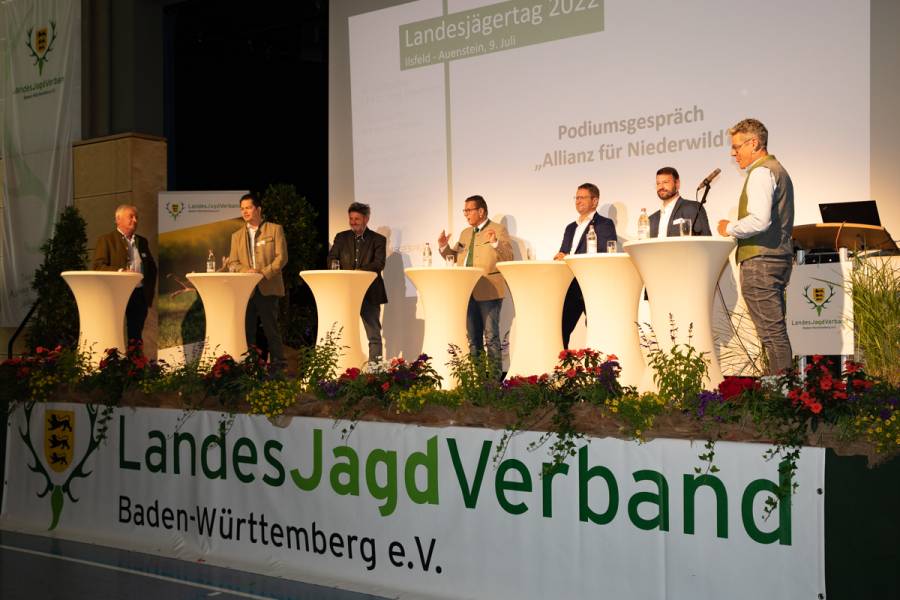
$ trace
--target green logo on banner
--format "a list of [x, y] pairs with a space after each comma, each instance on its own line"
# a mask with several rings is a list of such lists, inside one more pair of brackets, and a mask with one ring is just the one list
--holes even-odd
[[815, 310], [818, 316], [821, 316], [822, 311], [835, 295], [834, 287], [830, 284], [826, 284], [828, 288], [827, 295], [824, 287], [819, 287], [813, 288], [808, 284], [804, 289], [803, 293], [805, 301], [811, 306], [811, 310]]
[[183, 204], [178, 202], [172, 203], [166, 203], [166, 209], [173, 219], [176, 220], [178, 216], [182, 213], [184, 209]]
[[[74, 480], [87, 477], [93, 472], [84, 470], [86, 461], [99, 447], [106, 429], [105, 420], [101, 425], [102, 432], [97, 432], [98, 409], [91, 405], [86, 405], [89, 420], [88, 447], [76, 464], [75, 457], [75, 437], [76, 425], [75, 412], [67, 410], [47, 410], [44, 415], [43, 462], [32, 442], [31, 425], [31, 417], [35, 402], [27, 400], [24, 404], [25, 430], [19, 429], [19, 435], [29, 451], [34, 464], [28, 466], [30, 470], [42, 476], [44, 488], [36, 494], [40, 499], [50, 495], [52, 515], [48, 530], [54, 530], [58, 525], [66, 497], [75, 503], [79, 500], [74, 495], [70, 486]], [[65, 476], [65, 481], [61, 484], [56, 483], [47, 466], [55, 473]]]
[[48, 60], [48, 54], [52, 51], [54, 43], [57, 38], [55, 21], [50, 21], [50, 30], [45, 26], [36, 30], [33, 27], [27, 31], [26, 41], [26, 45], [35, 61], [34, 64], [38, 67], [39, 75], [42, 75], [43, 66]]

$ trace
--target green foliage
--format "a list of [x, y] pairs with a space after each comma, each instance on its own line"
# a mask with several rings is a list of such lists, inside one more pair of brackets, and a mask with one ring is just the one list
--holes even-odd
[[895, 385], [900, 385], [900, 263], [893, 262], [891, 258], [877, 258], [855, 260], [848, 285], [853, 301], [854, 326], [857, 345], [864, 359], [868, 372], [884, 379]]
[[620, 397], [610, 396], [603, 402], [612, 416], [623, 422], [619, 431], [639, 441], [643, 441], [645, 432], [653, 427], [656, 417], [666, 411], [667, 403], [661, 395], [650, 392], [639, 393], [633, 388], [626, 388]]
[[686, 399], [696, 398], [708, 380], [708, 370], [709, 360], [704, 356], [706, 352], [699, 352], [691, 345], [693, 324], [689, 325], [688, 344], [677, 343], [677, 327], [671, 314], [669, 314], [672, 348], [667, 351], [662, 349], [652, 328], [649, 324], [639, 326], [641, 342], [647, 353], [649, 364], [654, 373], [653, 378], [658, 388], [658, 394], [666, 403], [676, 407], [682, 406]]
[[320, 382], [331, 381], [337, 377], [338, 362], [345, 348], [339, 345], [342, 330], [332, 328], [318, 344], [299, 348], [297, 357], [298, 361], [297, 379], [301, 382], [304, 391], [316, 394], [321, 393]]
[[85, 270], [87, 263], [86, 223], [76, 208], [69, 206], [61, 213], [55, 227], [53, 236], [40, 247], [45, 259], [35, 272], [31, 286], [40, 301], [37, 310], [31, 319], [26, 338], [28, 347], [33, 350], [40, 346], [51, 348], [58, 346], [75, 349], [78, 341], [79, 329], [77, 305], [69, 287], [61, 276], [62, 272], [73, 270]]
[[303, 300], [309, 296], [299, 275], [299, 271], [317, 268], [321, 265], [322, 246], [316, 224], [318, 213], [305, 197], [299, 195], [293, 185], [285, 184], [271, 184], [263, 193], [261, 199], [264, 219], [283, 226], [288, 248], [288, 261], [282, 270], [286, 294], [280, 304], [279, 322], [285, 345], [300, 347], [310, 339], [310, 332], [314, 331], [311, 307], [305, 306]]
[[444, 406], [452, 408], [461, 406], [461, 396], [454, 391], [439, 389], [427, 384], [416, 384], [409, 388], [397, 390], [393, 396], [393, 405], [396, 413], [413, 413], [421, 411], [425, 406]]
[[457, 382], [456, 392], [465, 400], [476, 406], [485, 406], [495, 404], [501, 392], [501, 386], [499, 378], [500, 368], [487, 353], [482, 352], [472, 356], [455, 345], [449, 345], [451, 377]]

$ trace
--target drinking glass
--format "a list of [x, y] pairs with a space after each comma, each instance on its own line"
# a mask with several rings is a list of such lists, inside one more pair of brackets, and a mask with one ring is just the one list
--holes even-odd
[[692, 223], [690, 219], [683, 218], [680, 223], [680, 227], [679, 228], [680, 232], [680, 236], [692, 236]]
[[340, 270], [341, 268], [340, 261], [336, 259], [334, 259], [330, 261], [329, 269], [334, 270]]
[[607, 253], [613, 254], [612, 253], [617, 253], [617, 241], [615, 240], [610, 240], [608, 241], [607, 242], [606, 249]]

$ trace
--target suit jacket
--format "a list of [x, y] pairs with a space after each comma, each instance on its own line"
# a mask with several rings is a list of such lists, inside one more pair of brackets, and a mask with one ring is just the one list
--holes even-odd
[[[91, 269], [99, 271], [117, 271], [126, 267], [128, 260], [128, 245], [123, 236], [117, 229], [109, 233], [100, 236], [97, 240]], [[151, 306], [155, 293], [157, 278], [157, 267], [149, 248], [148, 240], [142, 236], [135, 234], [136, 245], [142, 261], [143, 278], [142, 284], [148, 307]]]
[[[617, 241], [617, 236], [614, 222], [610, 219], [606, 218], [595, 212], [591, 221], [598, 238], [598, 253], [606, 253], [606, 243], [609, 241]], [[575, 244], [574, 236], [577, 228], [577, 221], [567, 224], [559, 252], [566, 254], [584, 254], [587, 250], [587, 242], [586, 237], [589, 227], [585, 228], [580, 240]]]
[[[507, 230], [502, 224], [487, 220], [484, 226], [475, 236], [475, 245], [473, 251], [473, 266], [483, 268], [486, 274], [477, 281], [472, 293], [473, 298], [477, 301], [493, 300], [503, 298], [505, 294], [505, 281], [496, 266], [496, 262], [512, 260], [513, 256], [512, 246]], [[460, 233], [458, 242], [454, 246], [449, 245], [440, 251], [443, 257], [451, 256], [455, 257], [457, 265], [464, 266], [472, 236], [473, 227], [469, 226]], [[498, 245], [496, 249], [488, 242], [488, 230], [493, 230], [496, 234]]]
[[383, 304], [388, 302], [384, 283], [381, 272], [384, 268], [386, 257], [386, 240], [385, 236], [366, 228], [360, 246], [358, 263], [354, 268], [355, 248], [355, 234], [351, 229], [338, 233], [328, 254], [328, 265], [333, 260], [340, 260], [341, 270], [359, 270], [376, 272], [376, 279], [370, 284], [363, 301], [375, 304]]
[[[673, 223], [676, 219], [683, 218], [691, 219], [693, 235], [711, 236], [711, 232], [706, 211], [701, 209], [699, 202], [685, 199], [679, 197], [676, 201], [675, 205], [670, 215], [669, 223], [667, 225], [667, 235], [670, 237], [676, 237], [680, 234], [678, 225]], [[656, 238], [659, 234], [659, 223], [661, 216], [661, 210], [658, 210], [649, 217], [650, 225], [650, 234], [651, 238]]]
[[[263, 276], [257, 287], [262, 295], [271, 296], [284, 296], [285, 292], [281, 271], [288, 261], [287, 245], [282, 226], [265, 220], [260, 226], [255, 237], [255, 246], [254, 251], [257, 269]], [[252, 267], [248, 246], [248, 233], [246, 224], [242, 224], [240, 228], [232, 234], [229, 258], [229, 264], [234, 263], [239, 265], [238, 272], [249, 272]]]

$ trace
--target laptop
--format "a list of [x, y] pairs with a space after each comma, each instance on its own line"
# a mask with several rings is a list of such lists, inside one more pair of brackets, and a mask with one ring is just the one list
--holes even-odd
[[819, 204], [820, 213], [823, 223], [850, 223], [877, 226], [881, 227], [881, 223], [875, 200], [867, 200], [865, 201], [842, 202], [823, 204]]

